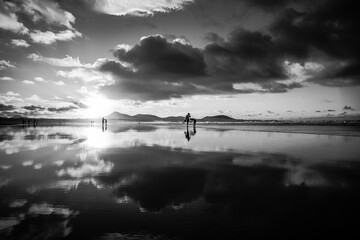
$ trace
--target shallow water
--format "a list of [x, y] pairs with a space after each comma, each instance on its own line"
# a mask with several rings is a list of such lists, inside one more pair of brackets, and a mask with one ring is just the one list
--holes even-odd
[[231, 129], [201, 126], [196, 129], [190, 127], [187, 133], [185, 126], [111, 125], [105, 130], [98, 126], [64, 126], [31, 128], [11, 127], [0, 127], [0, 239], [55, 239], [59, 238], [84, 239], [257, 239], [273, 237], [277, 238], [332, 237], [344, 238], [359, 235], [357, 228], [360, 211], [360, 138], [337, 129], [328, 136], [324, 130], [317, 135], [316, 127], [310, 128], [312, 134], [291, 133], [287, 130], [277, 132], [255, 131], [251, 128]]

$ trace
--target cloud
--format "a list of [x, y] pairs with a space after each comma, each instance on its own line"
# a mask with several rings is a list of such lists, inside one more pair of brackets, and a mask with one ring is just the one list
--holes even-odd
[[2, 77], [1, 76], [0, 80], [5, 81], [13, 81], [14, 79], [10, 77], [6, 76]]
[[[32, 0], [23, 0], [25, 1], [5, 2], [1, 1], [0, 14], [0, 28], [14, 32], [28, 35], [33, 42], [47, 45], [59, 41], [68, 41], [78, 37], [82, 37], [82, 34], [73, 28], [73, 24], [75, 23], [75, 18], [73, 14], [61, 8], [59, 4], [55, 1], [49, 0], [50, 1]], [[26, 14], [36, 25], [40, 21], [42, 21], [48, 25], [55, 26], [59, 28], [65, 28], [67, 29], [55, 32], [52, 29], [47, 31], [42, 31], [35, 29], [30, 30], [22, 23], [18, 21], [17, 13], [26, 19]], [[16, 46], [29, 47], [29, 45], [25, 40], [19, 39], [13, 39], [11, 43]]]
[[3, 70], [9, 68], [15, 68], [15, 67], [14, 65], [9, 62], [11, 61], [4, 60], [0, 60], [0, 70]]
[[152, 35], [150, 36], [142, 37], [140, 43], [131, 48], [125, 48], [117, 47], [114, 51], [114, 56], [118, 58], [120, 61], [128, 63], [133, 66], [136, 70], [137, 75], [143, 75], [159, 77], [162, 75], [170, 75], [174, 77], [181, 76], [194, 76], [205, 75], [205, 63], [200, 49], [195, 48], [188, 44], [184, 44], [178, 41], [168, 42], [166, 38], [160, 35]]
[[0, 28], [2, 29], [11, 31], [15, 33], [20, 33], [24, 34], [28, 33], [29, 29], [26, 27], [25, 27], [23, 23], [19, 22], [17, 17], [15, 13], [10, 12], [9, 8], [8, 7], [8, 3], [1, 1], [0, 11]]
[[73, 101], [71, 102], [79, 108], [86, 109], [89, 107], [87, 105], [79, 101]]
[[141, 37], [140, 43], [134, 46], [130, 47], [126, 45], [118, 45], [113, 52], [118, 61], [110, 60], [103, 61], [99, 66], [100, 71], [111, 73], [118, 78], [115, 83], [108, 86], [104, 86], [101, 90], [115, 98], [118, 94], [125, 98], [134, 99], [138, 96], [141, 100], [162, 99], [173, 97], [180, 97], [184, 93], [204, 92], [204, 90], [200, 90], [192, 83], [191, 79], [196, 78], [206, 77], [206, 64], [201, 50], [193, 47], [189, 44], [178, 41], [169, 42], [164, 36], [158, 35]]
[[16, 208], [23, 207], [28, 201], [25, 199], [15, 199], [17, 200], [13, 200], [10, 204], [9, 202], [9, 207], [12, 208]]
[[46, 203], [43, 203], [39, 204], [33, 204], [29, 207], [28, 212], [29, 214], [42, 215], [49, 215], [51, 214], [60, 215], [64, 217], [68, 217], [72, 215], [77, 214], [77, 212], [75, 212], [67, 208], [59, 207], [54, 207], [53, 205]]
[[232, 31], [225, 42], [221, 43], [213, 43], [206, 46], [205, 50], [205, 54], [207, 58], [209, 72], [215, 75], [221, 75], [228, 78], [237, 78], [244, 82], [259, 82], [275, 80], [287, 79], [288, 76], [285, 71], [283, 65], [284, 60], [282, 54], [278, 50], [271, 36], [258, 31], [251, 31], [241, 28], [239, 28]]
[[12, 45], [20, 47], [26, 47], [26, 48], [30, 46], [25, 40], [21, 39], [12, 39], [11, 42]]
[[38, 82], [46, 82], [46, 80], [44, 78], [40, 77], [35, 77], [34, 80]]
[[[358, 43], [360, 40], [360, 35], [357, 30], [360, 23], [358, 16], [356, 2], [347, 0], [343, 1], [330, 0], [317, 3], [310, 7], [304, 6], [296, 11], [294, 8], [289, 8], [278, 14], [274, 22], [271, 24], [270, 31], [275, 37], [280, 50], [288, 57], [302, 61], [311, 58], [321, 62], [324, 66], [323, 70], [313, 76], [309, 81], [322, 85], [331, 86], [348, 86], [360, 84], [360, 47]], [[316, 52], [323, 53], [315, 55]]]
[[29, 105], [30, 106], [25, 106], [21, 108], [31, 111], [38, 111], [45, 110], [45, 108], [41, 106]]
[[43, 32], [39, 30], [35, 30], [29, 33], [29, 35], [33, 42], [37, 43], [48, 44], [46, 45], [51, 44], [57, 41], [68, 41], [74, 38], [78, 37], [82, 37], [81, 33], [75, 30], [64, 30], [57, 33], [56, 33], [49, 31]]
[[91, 67], [91, 65], [89, 64], [82, 64], [77, 56], [77, 58], [72, 57], [68, 55], [67, 54], [65, 58], [52, 58], [44, 57], [35, 53], [31, 53], [33, 54], [29, 54], [27, 58], [34, 60], [32, 61], [37, 61], [46, 63], [54, 66], [61, 67]]
[[21, 95], [19, 93], [11, 92], [13, 91], [8, 91], [6, 94], [6, 96], [11, 96], [16, 97]]
[[[141, 38], [140, 43], [131, 47], [121, 44], [112, 51], [119, 61], [107, 60], [98, 68], [102, 71], [111, 73], [118, 78], [114, 83], [100, 89], [108, 96], [112, 98], [124, 98], [140, 100], [157, 100], [181, 97], [185, 95], [204, 94], [228, 94], [262, 92], [271, 92], [275, 93], [284, 92], [294, 88], [302, 87], [299, 81], [294, 80], [286, 82], [290, 77], [284, 66], [284, 57], [277, 49], [276, 45], [271, 36], [257, 31], [251, 31], [239, 28], [231, 32], [226, 40], [219, 40], [206, 46], [204, 50], [193, 47], [190, 43], [182, 41], [168, 41], [164, 36], [154, 35]], [[305, 69], [310, 71], [312, 67], [310, 62]], [[252, 87], [248, 88], [251, 82]], [[243, 85], [245, 82], [248, 86]]]
[[24, 167], [33, 165], [34, 161], [32, 160], [27, 160], [29, 161], [24, 161], [22, 164]]
[[175, 10], [181, 10], [185, 5], [193, 2], [193, 0], [170, 0], [172, 1], [166, 0], [131, 0], [133, 1], [123, 0], [114, 1], [108, 0], [92, 0], [88, 1], [83, 1], [87, 4], [95, 11], [100, 12], [106, 14], [120, 16], [126, 15], [139, 16], [149, 16], [153, 15], [157, 12], [166, 13]]
[[64, 86], [66, 84], [62, 81], [54, 81], [53, 84], [60, 86]]
[[75, 19], [74, 15], [67, 11], [60, 8], [59, 4], [54, 1], [29, 0], [25, 0], [22, 4], [22, 9], [27, 15], [31, 16], [32, 20], [35, 22], [42, 20], [48, 24], [56, 25], [60, 26], [64, 26], [72, 30]]
[[75, 109], [79, 109], [76, 107], [71, 105], [69, 106], [56, 108], [54, 107], [49, 107], [47, 110], [51, 112], [56, 112], [58, 113], [70, 111]]
[[111, 172], [114, 166], [114, 163], [109, 161], [105, 161], [101, 159], [95, 159], [93, 160], [87, 161], [81, 165], [76, 167], [69, 167], [58, 171], [55, 173], [59, 176], [68, 176], [76, 178], [81, 178], [87, 176], [96, 176], [100, 174], [107, 173]]
[[25, 84], [31, 85], [35, 84], [35, 82], [28, 80], [23, 80], [22, 82]]
[[262, 9], [271, 11], [280, 7], [286, 6], [288, 4], [292, 2], [292, 0], [274, 0], [270, 1], [266, 0], [243, 0], [246, 2], [251, 6], [262, 8]]
[[1, 104], [0, 102], [0, 111], [5, 111], [14, 110], [16, 107], [12, 105]]
[[26, 98], [26, 100], [31, 101], [35, 101], [39, 102], [44, 101], [37, 95], [33, 95], [30, 97]]
[[355, 109], [350, 106], [346, 105], [343, 107], [343, 110], [347, 110], [354, 111]]
[[113, 77], [109, 74], [99, 71], [95, 69], [81, 68], [75, 68], [69, 71], [65, 71], [61, 70], [56, 72], [56, 75], [64, 78], [71, 79], [77, 79], [83, 81], [87, 83], [93, 83], [103, 85], [107, 85], [113, 83]]

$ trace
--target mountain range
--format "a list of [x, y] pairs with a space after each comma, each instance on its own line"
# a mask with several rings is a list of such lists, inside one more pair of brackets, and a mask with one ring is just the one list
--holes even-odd
[[[184, 120], [184, 116], [171, 116], [162, 118], [155, 115], [147, 114], [138, 114], [133, 116], [121, 113], [115, 111], [107, 116], [105, 117], [108, 119], [114, 120], [129, 121], [148, 122], [155, 121], [176, 122], [181, 122]], [[197, 121], [206, 122], [231, 122], [242, 121], [230, 117], [225, 115], [218, 115], [214, 116], [207, 116], [203, 118], [197, 119]]]

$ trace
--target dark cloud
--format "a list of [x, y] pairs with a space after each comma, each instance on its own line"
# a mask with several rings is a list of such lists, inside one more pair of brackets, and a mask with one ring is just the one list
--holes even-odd
[[212, 43], [224, 43], [225, 41], [225, 39], [217, 34], [212, 32], [208, 32], [210, 33], [206, 33], [204, 37], [204, 39]]
[[73, 106], [69, 106], [65, 107], [62, 107], [58, 108], [52, 107], [48, 108], [48, 111], [53, 112], [57, 112], [57, 113], [69, 111], [76, 109], [78, 109], [77, 107]]
[[[185, 95], [202, 94], [268, 92], [279, 93], [285, 92], [290, 89], [302, 87], [299, 83], [288, 84], [275, 82], [279, 80], [287, 79], [287, 74], [284, 69], [282, 56], [270, 36], [260, 32], [238, 28], [230, 33], [227, 40], [223, 40], [215, 34], [209, 34], [209, 38], [217, 41], [208, 45], [203, 51], [193, 47], [189, 44], [179, 41], [168, 42], [165, 37], [158, 35], [142, 38], [139, 44], [130, 48], [119, 45], [114, 51], [114, 55], [119, 61], [108, 60], [100, 67], [101, 71], [113, 73], [118, 78], [115, 84], [103, 87], [102, 91], [112, 98], [127, 98], [139, 100], [155, 100], [180, 97]], [[265, 89], [234, 89], [233, 84], [238, 83], [248, 83], [253, 81]]]
[[1, 104], [0, 102], [0, 111], [5, 111], [14, 110], [16, 107], [12, 105]]
[[335, 110], [333, 109], [329, 109], [326, 111], [331, 112], [335, 112]]
[[[246, 5], [275, 13], [274, 17], [262, 31], [246, 29], [242, 27], [237, 27], [225, 38], [215, 33], [208, 33], [203, 37], [211, 43], [202, 49], [194, 48], [183, 36], [178, 39], [176, 35], [155, 35], [142, 38], [139, 44], [129, 48], [120, 44], [113, 52], [118, 61], [109, 60], [100, 67], [101, 71], [113, 73], [118, 78], [113, 85], [102, 87], [100, 90], [112, 98], [127, 98], [137, 100], [156, 100], [181, 97], [186, 95], [203, 94], [228, 94], [260, 92], [265, 93], [283, 93], [295, 88], [302, 88], [303, 84], [297, 81], [279, 81], [291, 78], [290, 73], [284, 67], [285, 60], [291, 63], [298, 63], [305, 68], [307, 62], [312, 62], [320, 66], [317, 70], [307, 70], [308, 81], [321, 85], [338, 87], [360, 85], [360, 35], [356, 29], [360, 24], [356, 10], [356, 3], [350, 0], [340, 1], [332, 0], [313, 3], [281, 0], [272, 1], [258, 0], [253, 1], [243, 0]], [[245, 83], [253, 83], [257, 85], [252, 88], [241, 85]], [[226, 4], [236, 1], [226, 0]], [[237, 88], [234, 84], [240, 84]]]
[[45, 108], [40, 106], [30, 105], [29, 106], [25, 106], [21, 108], [31, 111], [44, 110], [45, 110]]
[[243, 0], [246, 2], [251, 6], [262, 8], [262, 9], [271, 11], [280, 7], [283, 7], [287, 5], [293, 1], [291, 0], [270, 0], [272, 1], [266, 0]]
[[360, 85], [360, 44], [360, 35], [357, 29], [360, 23], [358, 15], [358, 2], [349, 0], [342, 1], [331, 0], [327, 1], [320, 1], [310, 7], [303, 7], [303, 10], [288, 9], [282, 12], [271, 25], [270, 29], [281, 50], [285, 53], [287, 57], [304, 62], [310, 58], [318, 61], [325, 65], [324, 70], [313, 76], [310, 80], [321, 85], [332, 86], [339, 86]]
[[205, 63], [200, 49], [195, 48], [188, 44], [183, 44], [179, 42], [169, 42], [163, 37], [159, 35], [153, 35], [155, 36], [143, 37], [140, 42], [129, 50], [122, 49], [115, 49], [114, 54], [120, 61], [124, 61], [133, 65], [137, 71], [137, 75], [143, 75], [147, 77], [153, 77], [160, 78], [165, 76], [170, 77], [199, 76], [205, 75]]
[[114, 50], [114, 56], [120, 60], [118, 61], [109, 60], [100, 66], [100, 71], [106, 72], [110, 72], [117, 77], [117, 81], [112, 85], [103, 87], [102, 91], [112, 98], [125, 98], [137, 100], [155, 100], [182, 97], [184, 95], [207, 93], [212, 92], [195, 85], [207, 78], [205, 61], [201, 50], [196, 48], [185, 42], [175, 40], [170, 43], [164, 36], [156, 35], [142, 38], [140, 43], [128, 49], [124, 46], [118, 47]]
[[286, 79], [287, 76], [283, 67], [282, 56], [273, 41], [271, 36], [257, 31], [250, 31], [242, 28], [238, 28], [231, 32], [228, 37], [227, 41], [220, 43], [215, 43], [207, 45], [205, 49], [205, 54], [207, 58], [208, 68], [211, 73], [215, 75], [222, 75], [233, 78], [241, 79], [242, 82], [260, 82], [266, 80], [273, 80]]
[[356, 110], [350, 106], [346, 105], [343, 107], [343, 110], [349, 110], [351, 111]]

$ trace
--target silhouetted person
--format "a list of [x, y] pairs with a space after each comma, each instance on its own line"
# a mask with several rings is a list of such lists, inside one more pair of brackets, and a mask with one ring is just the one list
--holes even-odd
[[31, 122], [29, 118], [27, 122], [28, 126], [29, 128], [30, 126], [30, 124]]
[[191, 116], [189, 112], [185, 117], [184, 122], [186, 122], [187, 126], [188, 127], [190, 120]]
[[102, 125], [104, 125], [105, 121], [104, 116], [102, 119]]
[[35, 118], [33, 121], [33, 127], [36, 128], [37, 124], [37, 120]]
[[193, 126], [195, 127], [197, 120], [194, 118], [190, 118], [190, 121], [193, 121]]

